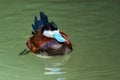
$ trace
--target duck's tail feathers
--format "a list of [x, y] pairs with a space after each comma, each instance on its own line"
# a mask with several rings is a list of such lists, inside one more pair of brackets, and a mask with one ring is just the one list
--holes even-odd
[[43, 13], [45, 12], [40, 12], [40, 19], [39, 21], [35, 15], [34, 19], [34, 23], [32, 25], [33, 30], [36, 32], [37, 32], [37, 30], [45, 25], [49, 22], [48, 19], [48, 17]]

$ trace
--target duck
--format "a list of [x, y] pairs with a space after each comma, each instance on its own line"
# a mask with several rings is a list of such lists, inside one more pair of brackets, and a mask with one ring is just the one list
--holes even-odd
[[40, 12], [40, 20], [38, 20], [38, 19], [35, 15], [34, 19], [34, 23], [32, 25], [33, 32], [32, 30], [31, 34], [32, 32], [32, 36], [29, 38], [28, 39], [26, 42], [26, 46], [29, 48], [24, 50], [20, 53], [19, 54], [19, 55], [23, 55], [28, 53], [31, 52], [37, 55], [46, 54], [44, 55], [51, 56], [55, 56], [68, 54], [72, 52], [73, 51], [72, 44], [69, 37], [67, 37], [69, 36], [62, 31], [60, 30], [59, 29], [55, 22], [51, 21], [48, 20], [48, 16], [45, 14], [43, 13], [45, 12]]

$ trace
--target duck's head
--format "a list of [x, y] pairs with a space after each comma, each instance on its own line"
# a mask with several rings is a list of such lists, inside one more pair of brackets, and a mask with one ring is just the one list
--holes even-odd
[[49, 38], [53, 38], [57, 40], [59, 42], [65, 42], [66, 40], [60, 33], [58, 28], [56, 24], [53, 22], [49, 22], [47, 15], [46, 15], [42, 12], [40, 12], [40, 19], [39, 21], [35, 15], [35, 20], [33, 25], [32, 23], [32, 27], [34, 31], [35, 32], [36, 32], [40, 29], [43, 35]]
[[42, 34], [47, 37], [56, 39], [58, 42], [65, 42], [66, 40], [60, 33], [60, 32], [57, 26], [54, 22], [50, 22], [48, 23], [42, 27]]

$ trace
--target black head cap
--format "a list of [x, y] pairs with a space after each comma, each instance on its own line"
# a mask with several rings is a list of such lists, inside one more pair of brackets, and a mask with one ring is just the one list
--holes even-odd
[[58, 29], [57, 25], [53, 22], [49, 22], [51, 23], [48, 23], [42, 27], [42, 34], [44, 30], [52, 30], [50, 31], [58, 30]]

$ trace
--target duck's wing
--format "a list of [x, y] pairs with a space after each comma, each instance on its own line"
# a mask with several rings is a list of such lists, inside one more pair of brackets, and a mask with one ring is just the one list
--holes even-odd
[[33, 22], [32, 27], [35, 33], [36, 31], [37, 33], [37, 30], [49, 22], [48, 19], [48, 17], [43, 13], [45, 12], [40, 12], [40, 19], [39, 21], [35, 15], [34, 20], [34, 24]]

